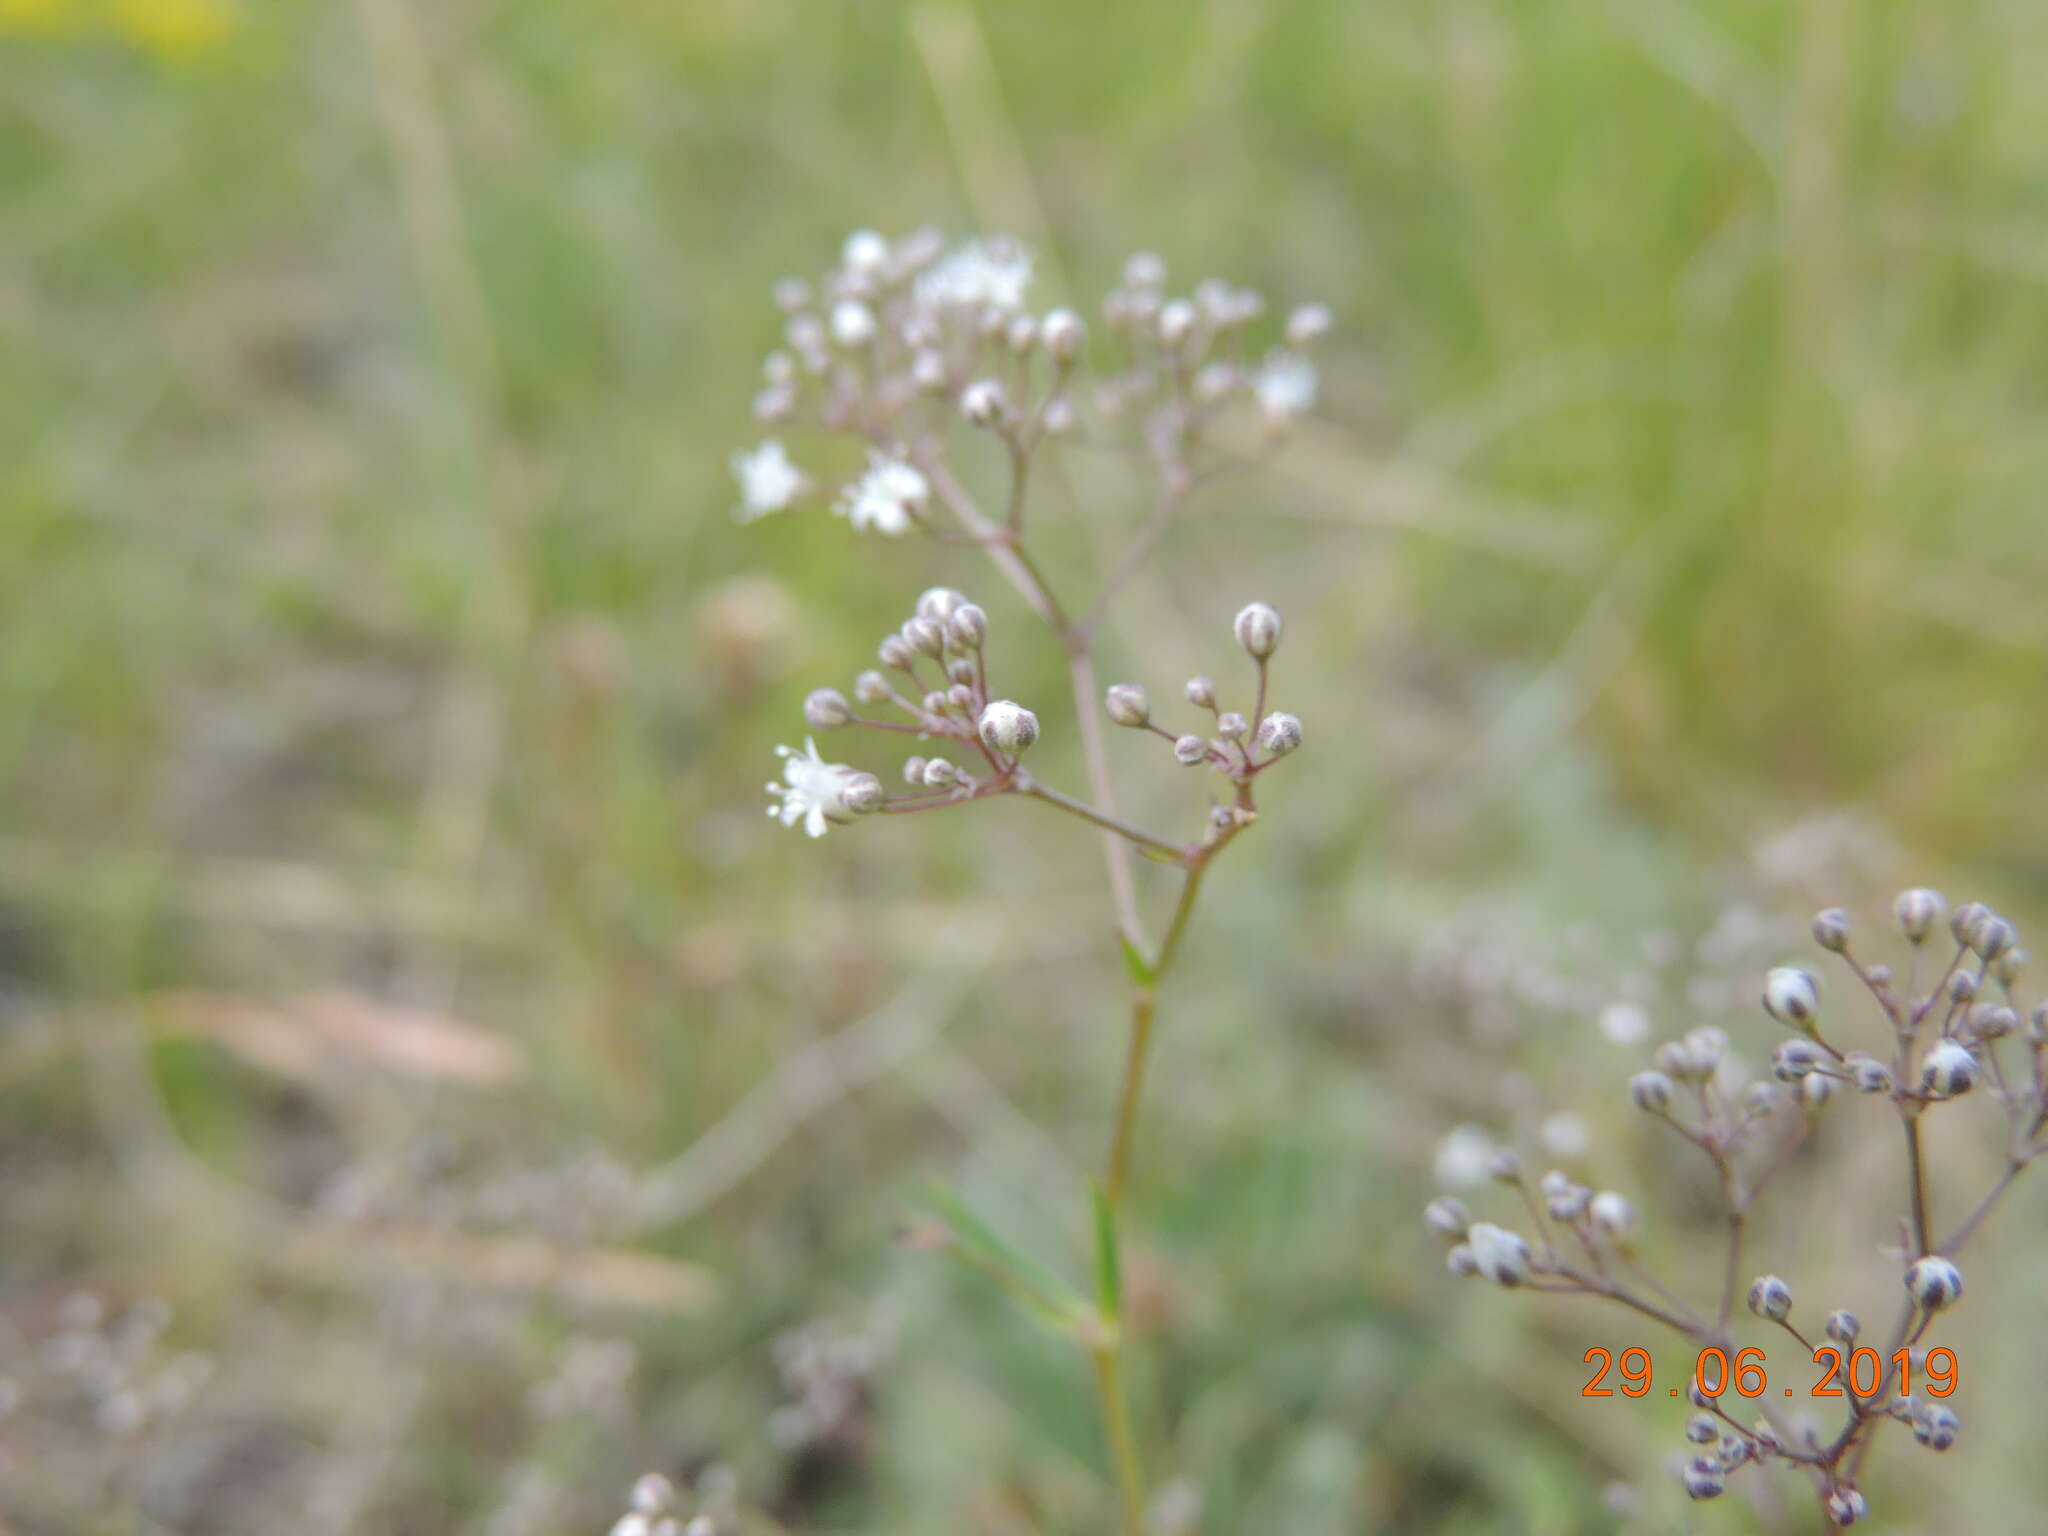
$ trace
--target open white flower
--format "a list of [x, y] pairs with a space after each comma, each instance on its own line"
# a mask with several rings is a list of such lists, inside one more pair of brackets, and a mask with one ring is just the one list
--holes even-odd
[[993, 308], [1011, 313], [1023, 307], [1025, 292], [1032, 279], [1033, 259], [1029, 252], [1011, 240], [1004, 239], [987, 242], [972, 240], [957, 248], [919, 277], [916, 289], [919, 300], [931, 307]]
[[768, 782], [765, 787], [769, 794], [779, 797], [780, 804], [767, 807], [767, 814], [788, 827], [802, 823], [809, 837], [823, 837], [830, 823], [844, 823], [880, 805], [880, 786], [875, 776], [847, 765], [824, 762], [813, 741], [807, 737], [803, 753], [784, 745], [776, 747], [776, 754], [783, 759], [783, 783]]
[[893, 538], [908, 532], [930, 496], [930, 487], [924, 475], [911, 464], [890, 455], [871, 450], [868, 472], [844, 489], [833, 509], [858, 531], [874, 531]]
[[1313, 361], [1298, 353], [1276, 351], [1269, 354], [1253, 380], [1253, 388], [1260, 407], [1270, 421], [1280, 425], [1313, 409], [1318, 395], [1319, 373]]
[[768, 439], [752, 450], [737, 452], [731, 458], [732, 471], [741, 491], [741, 504], [734, 515], [742, 522], [750, 522], [788, 507], [805, 488], [807, 482], [801, 471], [792, 463], [778, 439]]
[[1434, 1170], [1437, 1183], [1456, 1188], [1476, 1186], [1487, 1178], [1490, 1161], [1495, 1151], [1493, 1139], [1480, 1127], [1467, 1124], [1456, 1127], [1442, 1139], [1436, 1150]]

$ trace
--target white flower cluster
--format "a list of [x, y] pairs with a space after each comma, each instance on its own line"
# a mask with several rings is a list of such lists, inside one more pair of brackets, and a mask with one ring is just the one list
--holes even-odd
[[[1088, 324], [1072, 309], [1031, 310], [1027, 303], [1035, 274], [1034, 254], [1008, 235], [968, 240], [951, 248], [931, 229], [892, 240], [871, 229], [847, 237], [837, 264], [817, 280], [787, 279], [775, 291], [785, 317], [783, 344], [766, 359], [754, 412], [762, 422], [866, 440], [869, 467], [832, 495], [833, 508], [857, 531], [898, 537], [922, 523], [932, 488], [921, 454], [952, 419], [1002, 434], [1019, 450], [1077, 427], [1082, 400], [1071, 387], [1088, 347]], [[1251, 364], [1249, 334], [1267, 310], [1263, 295], [1214, 279], [1200, 282], [1185, 299], [1169, 295], [1159, 257], [1134, 255], [1100, 310], [1117, 343], [1115, 364], [1098, 373], [1087, 402], [1107, 418], [1148, 407], [1182, 412], [1181, 425], [1197, 435], [1239, 399], [1271, 430], [1280, 429], [1315, 407], [1320, 373], [1307, 351], [1332, 325], [1327, 307], [1307, 304], [1288, 316], [1281, 342]], [[820, 484], [792, 460], [780, 437], [733, 456], [740, 521], [753, 521], [794, 506]]]

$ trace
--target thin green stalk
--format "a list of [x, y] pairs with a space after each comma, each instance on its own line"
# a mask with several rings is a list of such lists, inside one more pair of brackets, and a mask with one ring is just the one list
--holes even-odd
[[1145, 1482], [1121, 1377], [1120, 1348], [1115, 1336], [1090, 1346], [1102, 1416], [1112, 1455], [1119, 1490], [1125, 1536], [1143, 1536], [1145, 1525]]

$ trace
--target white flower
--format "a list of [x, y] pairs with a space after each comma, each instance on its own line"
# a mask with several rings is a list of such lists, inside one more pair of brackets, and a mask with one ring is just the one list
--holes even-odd
[[827, 763], [820, 757], [813, 740], [807, 738], [803, 754], [787, 746], [778, 746], [775, 753], [783, 759], [783, 783], [770, 782], [764, 786], [769, 793], [780, 798], [780, 804], [767, 807], [767, 814], [789, 828], [801, 821], [809, 837], [823, 837], [829, 823], [850, 821], [859, 811], [854, 803], [865, 799], [865, 791], [874, 784], [873, 776], [842, 764]]
[[990, 242], [970, 241], [960, 246], [920, 276], [915, 289], [919, 300], [931, 307], [995, 308], [1009, 313], [1021, 309], [1032, 276], [1033, 260], [1029, 252], [1010, 240], [1004, 239]]
[[842, 299], [831, 310], [829, 325], [834, 339], [840, 346], [851, 349], [863, 346], [875, 339], [877, 327], [873, 312], [863, 303], [854, 299]]
[[1318, 370], [1310, 359], [1297, 353], [1276, 351], [1269, 354], [1253, 380], [1253, 388], [1260, 407], [1271, 422], [1283, 423], [1312, 409], [1316, 402], [1319, 382]]
[[1504, 1286], [1520, 1285], [1526, 1277], [1531, 1255], [1528, 1243], [1518, 1234], [1490, 1223], [1476, 1222], [1468, 1230], [1467, 1239], [1478, 1271], [1484, 1278]]
[[1488, 1177], [1489, 1164], [1495, 1149], [1492, 1139], [1479, 1127], [1467, 1124], [1456, 1127], [1439, 1143], [1436, 1151], [1434, 1169], [1436, 1182], [1449, 1187], [1470, 1187], [1480, 1184]]
[[915, 515], [921, 511], [931, 492], [928, 482], [916, 467], [887, 454], [871, 450], [868, 472], [846, 487], [833, 508], [837, 514], [847, 518], [856, 531], [875, 531], [887, 536], [900, 536], [910, 530]]
[[888, 261], [890, 250], [888, 241], [877, 232], [870, 229], [861, 229], [848, 236], [842, 248], [842, 263], [848, 272], [865, 276], [872, 276], [880, 272]]
[[750, 522], [788, 507], [806, 486], [805, 477], [790, 460], [778, 439], [768, 439], [752, 450], [734, 453], [731, 460], [732, 472], [740, 487], [742, 503], [734, 515], [742, 522]]

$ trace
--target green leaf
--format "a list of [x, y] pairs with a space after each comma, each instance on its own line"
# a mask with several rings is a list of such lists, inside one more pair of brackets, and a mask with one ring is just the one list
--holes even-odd
[[1102, 1186], [1096, 1183], [1091, 1190], [1094, 1208], [1096, 1236], [1097, 1305], [1104, 1317], [1112, 1321], [1121, 1320], [1121, 1279], [1115, 1213]]
[[985, 1224], [954, 1191], [934, 1183], [928, 1196], [956, 1240], [954, 1256], [997, 1281], [1046, 1325], [1058, 1331], [1079, 1334], [1088, 1310], [1086, 1304], [1070, 1287], [1035, 1264]]
[[1120, 935], [1119, 939], [1124, 959], [1131, 977], [1135, 984], [1141, 987], [1150, 987], [1156, 983], [1156, 973], [1151, 963], [1128, 937]]

